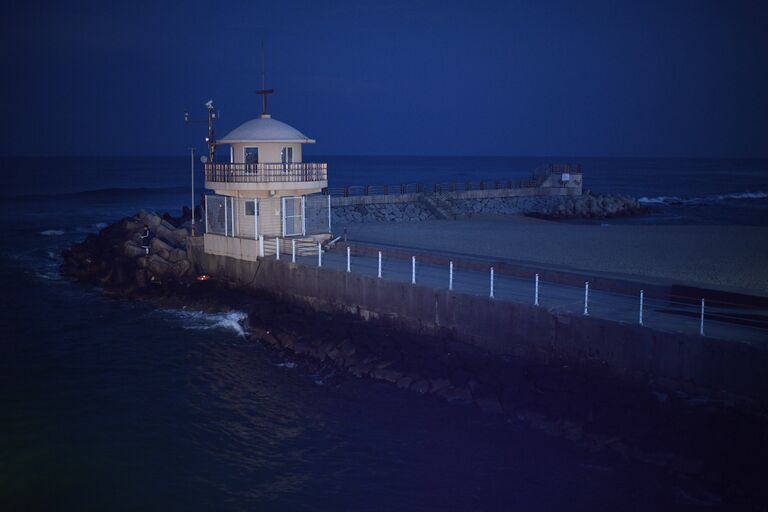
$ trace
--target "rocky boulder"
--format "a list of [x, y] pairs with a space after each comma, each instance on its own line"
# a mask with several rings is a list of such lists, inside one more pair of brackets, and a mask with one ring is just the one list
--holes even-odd
[[[134, 216], [123, 219], [107, 227], [97, 234], [91, 234], [82, 242], [65, 251], [62, 273], [85, 281], [97, 283], [107, 288], [127, 292], [141, 291], [153, 287], [175, 284], [194, 275], [194, 268], [186, 248], [188, 232], [183, 226], [183, 218], [175, 218], [167, 214], [161, 216], [155, 213], [142, 210]], [[149, 226], [152, 237], [149, 253], [141, 246], [141, 233], [145, 224]]]

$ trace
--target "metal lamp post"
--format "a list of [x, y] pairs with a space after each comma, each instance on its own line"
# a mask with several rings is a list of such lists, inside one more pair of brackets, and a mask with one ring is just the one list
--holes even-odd
[[[208, 133], [205, 139], [208, 146], [208, 156], [201, 156], [201, 162], [205, 165], [208, 161], [213, 162], [216, 143], [214, 133], [213, 121], [219, 117], [218, 113], [214, 111], [213, 101], [211, 100], [205, 104], [207, 111], [207, 121], [191, 121], [189, 112], [184, 111], [184, 123], [207, 123], [208, 129]], [[195, 215], [194, 171], [194, 157], [195, 151], [194, 147], [190, 147], [191, 159], [191, 220], [192, 224], [191, 231], [192, 236], [196, 236]]]
[[195, 199], [194, 172], [194, 162], [195, 148], [190, 146], [190, 154], [191, 176], [191, 235], [196, 237], [195, 212]]

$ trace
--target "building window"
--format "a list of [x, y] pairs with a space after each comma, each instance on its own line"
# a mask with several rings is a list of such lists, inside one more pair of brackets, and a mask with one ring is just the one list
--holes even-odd
[[283, 164], [288, 164], [293, 163], [293, 147], [283, 147], [281, 151], [281, 160]]
[[258, 202], [254, 200], [255, 201], [245, 201], [245, 215], [247, 216], [251, 216], [258, 215]]
[[258, 147], [245, 147], [244, 150], [244, 162], [247, 164], [256, 164], [260, 161], [258, 157], [259, 155]]

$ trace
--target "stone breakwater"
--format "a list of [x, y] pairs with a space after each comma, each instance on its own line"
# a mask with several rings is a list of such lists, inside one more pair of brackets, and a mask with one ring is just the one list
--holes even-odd
[[[152, 288], [193, 278], [195, 271], [191, 255], [188, 251], [189, 221], [190, 216], [188, 208], [180, 218], [141, 211], [133, 217], [125, 218], [103, 229], [97, 234], [88, 235], [82, 243], [75, 245], [63, 253], [64, 261], [62, 272], [83, 281], [101, 285], [108, 289], [127, 294], [145, 291]], [[148, 225], [152, 234], [149, 255], [141, 245], [140, 237], [144, 224]]]
[[438, 194], [419, 196], [415, 201], [394, 203], [375, 203], [346, 206], [337, 206], [332, 209], [332, 220], [336, 223], [385, 222], [412, 222], [439, 219], [459, 219], [490, 215], [526, 215], [544, 218], [560, 219], [577, 218], [606, 218], [644, 214], [650, 209], [633, 197], [621, 195], [593, 195], [588, 192], [580, 196], [528, 196], [461, 199], [446, 198]]
[[[697, 482], [697, 499], [716, 505], [733, 501], [740, 505], [763, 502], [768, 497], [758, 469], [768, 454], [764, 441], [765, 420], [737, 413], [721, 402], [653, 386], [640, 386], [619, 380], [604, 366], [571, 364], [556, 360], [545, 362], [491, 354], [445, 334], [433, 335], [405, 330], [385, 319], [364, 320], [352, 314], [319, 312], [306, 304], [283, 300], [274, 294], [230, 285], [224, 280], [197, 281], [195, 277], [200, 270], [199, 246], [189, 240], [184, 219], [143, 212], [111, 225], [65, 252], [64, 274], [100, 285], [111, 292], [146, 299], [167, 307], [214, 311], [241, 310], [247, 313], [244, 327], [253, 341], [259, 341], [318, 377], [327, 385], [340, 385], [350, 378], [370, 378], [406, 390], [470, 406], [519, 424], [569, 441], [591, 451], [609, 451], [636, 462], [652, 465], [671, 478]], [[138, 244], [138, 235], [145, 222], [156, 235], [148, 256]]]

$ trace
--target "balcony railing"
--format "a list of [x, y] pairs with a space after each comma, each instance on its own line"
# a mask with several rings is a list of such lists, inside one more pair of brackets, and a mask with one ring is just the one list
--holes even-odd
[[292, 182], [311, 182], [327, 180], [327, 163], [260, 163], [256, 164], [234, 163], [219, 164], [205, 164], [205, 180], [209, 182], [230, 183], [269, 183]]

